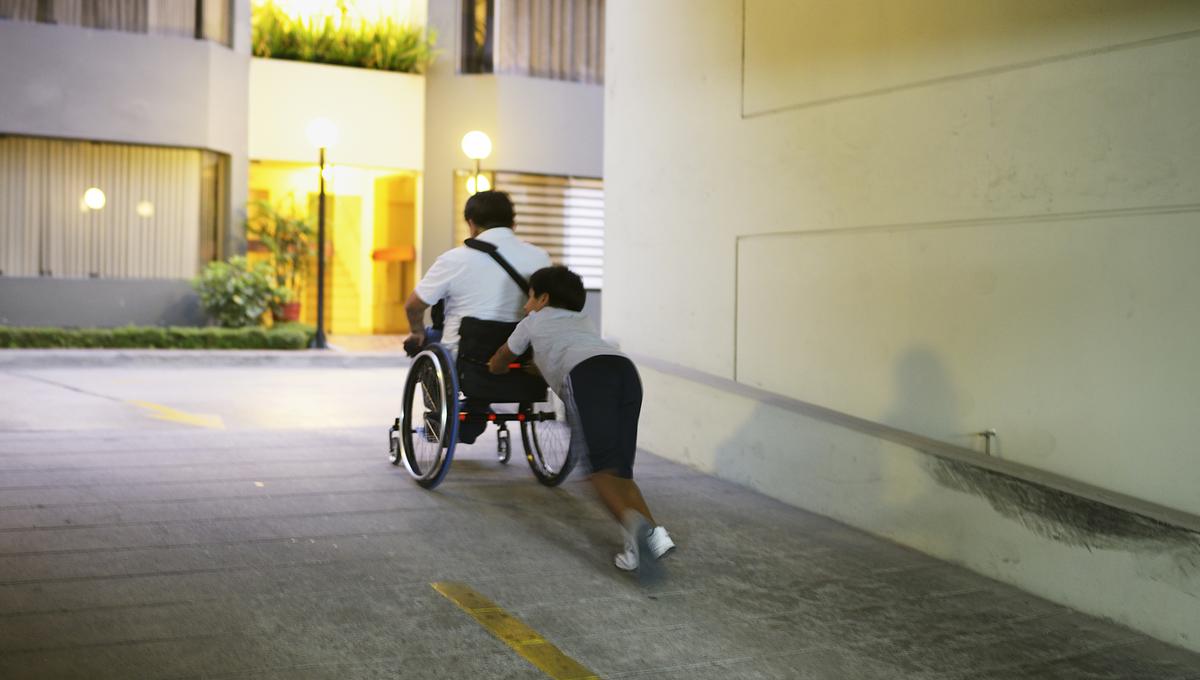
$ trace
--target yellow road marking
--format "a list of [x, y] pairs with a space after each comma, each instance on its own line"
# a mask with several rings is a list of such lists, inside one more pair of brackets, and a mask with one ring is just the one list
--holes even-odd
[[216, 429], [225, 429], [224, 423], [220, 416], [216, 415], [191, 414], [158, 404], [141, 401], [130, 401], [129, 403], [153, 412], [153, 417], [158, 419], [201, 427]]
[[555, 646], [547, 641], [534, 630], [476, 591], [464, 584], [456, 582], [437, 582], [431, 584], [434, 589], [469, 614], [490, 633], [507, 644], [520, 655], [555, 680], [600, 680], [601, 677], [564, 654]]

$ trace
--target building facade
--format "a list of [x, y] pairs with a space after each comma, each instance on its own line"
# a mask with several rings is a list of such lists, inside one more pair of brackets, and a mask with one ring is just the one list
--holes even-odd
[[[90, 326], [164, 322], [187, 323], [201, 320], [187, 281], [208, 260], [244, 246], [232, 209], [245, 203], [247, 180], [247, 116], [250, 42], [248, 0], [235, 2], [153, 3], [6, 2], [7, 16], [0, 18], [0, 85], [6, 93], [0, 106], [0, 323]], [[192, 10], [175, 14], [147, 11], [181, 5]]]
[[[524, 0], [380, 0], [347, 4], [280, 0], [117, 0], [100, 4], [70, 0], [15, 0], [0, 6], [0, 87], [0, 250], [0, 324], [80, 326], [205, 323], [189, 282], [207, 262], [249, 251], [250, 258], [262, 257], [263, 245], [246, 237], [245, 221], [262, 202], [315, 223], [318, 187], [317, 152], [305, 133], [313, 119], [326, 119], [338, 130], [338, 142], [327, 150], [327, 324], [334, 333], [397, 333], [407, 331], [401, 303], [425, 267], [463, 237], [457, 218], [473, 168], [458, 146], [463, 133], [482, 129], [494, 139], [495, 154], [484, 162], [485, 177], [528, 198], [522, 215], [564, 262], [595, 267], [593, 286], [598, 288], [603, 230], [601, 175], [602, 121], [603, 0], [557, 0], [554, 22]], [[252, 19], [265, 6], [307, 19], [424, 25], [439, 36], [437, 58], [424, 74], [254, 57]], [[548, 47], [562, 31], [577, 29], [592, 54], [577, 53], [589, 70], [540, 70], [543, 63], [577, 60], [576, 51]], [[315, 273], [310, 273], [301, 298], [302, 320], [315, 319]], [[490, 36], [487, 45], [468, 48], [467, 34]], [[508, 56], [490, 56], [494, 46], [509, 49]], [[521, 188], [539, 182], [550, 190]]]

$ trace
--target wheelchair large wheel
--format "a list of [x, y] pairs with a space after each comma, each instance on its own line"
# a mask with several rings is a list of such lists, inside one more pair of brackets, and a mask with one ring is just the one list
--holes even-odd
[[556, 486], [568, 477], [575, 464], [574, 458], [571, 454], [571, 431], [567, 421], [565, 405], [551, 392], [547, 391], [546, 400], [530, 404], [521, 404], [521, 412], [526, 416], [520, 423], [522, 439], [528, 463], [539, 482], [547, 486]]
[[406, 381], [403, 396], [403, 410], [399, 435], [405, 468], [421, 487], [432, 489], [440, 483], [450, 467], [457, 439], [459, 402], [457, 380], [454, 374], [452, 362], [444, 347], [434, 346], [421, 352], [413, 359]]

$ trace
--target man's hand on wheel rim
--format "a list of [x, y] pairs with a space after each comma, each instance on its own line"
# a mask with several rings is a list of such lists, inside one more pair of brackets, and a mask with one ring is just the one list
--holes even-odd
[[407, 355], [410, 357], [416, 356], [425, 345], [425, 334], [413, 332], [408, 335], [403, 342], [403, 346]]

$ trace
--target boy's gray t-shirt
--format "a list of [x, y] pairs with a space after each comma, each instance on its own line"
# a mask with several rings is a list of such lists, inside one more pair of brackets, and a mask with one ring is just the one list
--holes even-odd
[[534, 353], [534, 361], [547, 383], [556, 393], [561, 395], [563, 383], [572, 369], [580, 363], [592, 357], [602, 355], [625, 355], [600, 337], [589, 317], [582, 313], [554, 307], [545, 307], [526, 316], [517, 326], [507, 341], [508, 348], [517, 355], [522, 354], [532, 345]]

